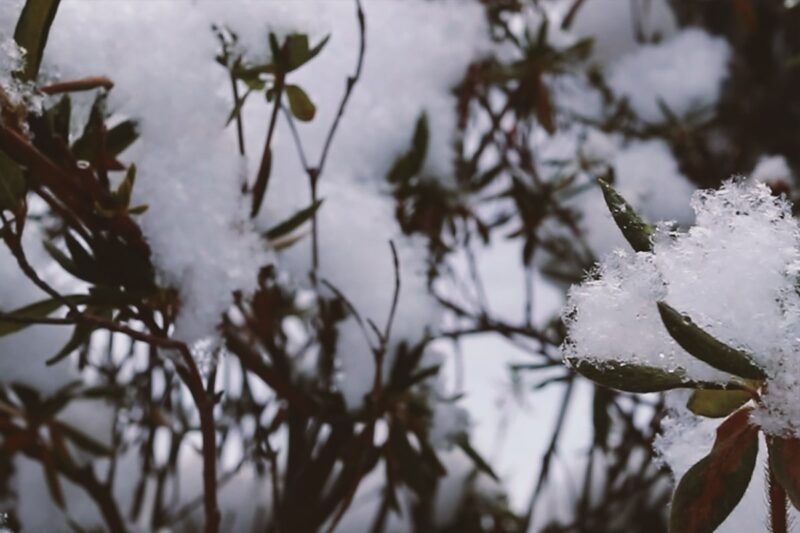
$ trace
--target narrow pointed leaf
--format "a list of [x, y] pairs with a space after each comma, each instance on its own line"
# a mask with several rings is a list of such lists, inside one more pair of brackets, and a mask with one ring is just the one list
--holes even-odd
[[56, 364], [68, 356], [83, 345], [87, 343], [96, 328], [86, 323], [80, 323], [75, 326], [72, 335], [66, 344], [52, 357], [45, 362], [48, 367]]
[[[8, 314], [17, 318], [24, 318], [33, 320], [47, 317], [61, 307], [61, 302], [53, 299], [48, 299], [23, 307]], [[31, 325], [21, 322], [5, 321], [0, 318], [0, 337], [22, 330]]]
[[[61, 301], [53, 299], [47, 299], [15, 310], [8, 313], [8, 315], [18, 318], [22, 318], [34, 320], [45, 318], [54, 312], [62, 306]], [[33, 324], [21, 322], [0, 319], [0, 337], [19, 331], [28, 327]], [[87, 295], [74, 295], [63, 297], [67, 300], [77, 305], [85, 302], [87, 299]]]
[[763, 379], [767, 376], [764, 371], [755, 364], [749, 354], [731, 347], [715, 338], [693, 323], [691, 319], [662, 301], [657, 304], [663, 322], [671, 337], [685, 350], [698, 359], [718, 369], [746, 379]]
[[52, 23], [59, 5], [59, 0], [27, 0], [22, 10], [15, 29], [14, 38], [18, 45], [26, 49], [25, 65], [21, 75], [22, 81], [33, 81], [37, 77], [49, 32]]
[[58, 422], [58, 426], [65, 437], [78, 447], [89, 453], [99, 456], [110, 456], [113, 452], [109, 447], [95, 439], [73, 427], [62, 422]]
[[289, 103], [292, 114], [299, 120], [306, 122], [313, 120], [316, 112], [316, 107], [303, 89], [296, 85], [286, 85], [285, 90]]
[[623, 363], [616, 361], [602, 361], [582, 359], [567, 358], [569, 365], [578, 373], [596, 383], [610, 388], [626, 392], [642, 393], [657, 392], [680, 388], [724, 388], [723, 384], [695, 381], [687, 378], [682, 370], [678, 369], [671, 371], [651, 366]]
[[45, 451], [41, 460], [41, 462], [48, 490], [53, 501], [60, 509], [65, 509], [66, 505], [63, 492], [55, 465], [55, 459], [49, 451]]
[[742, 498], [750, 482], [758, 453], [758, 428], [749, 422], [750, 409], [743, 409], [733, 414], [719, 426], [715, 442], [710, 453], [693, 466], [682, 478], [677, 487], [673, 498], [669, 526], [669, 531], [673, 533], [710, 533], [723, 523]]
[[26, 190], [26, 181], [22, 170], [17, 163], [12, 160], [4, 153], [0, 151], [0, 210], [15, 210], [20, 200], [25, 196]]
[[268, 147], [260, 166], [255, 184], [252, 191], [253, 197], [253, 201], [251, 213], [251, 217], [255, 217], [259, 212], [264, 199], [271, 171], [271, 163], [272, 155], [271, 148]]
[[416, 175], [421, 171], [427, 154], [427, 150], [429, 139], [429, 131], [427, 117], [426, 113], [422, 113], [416, 123], [411, 145], [410, 149], [396, 159], [387, 175], [387, 182], [394, 184], [401, 184], [407, 181]]
[[120, 154], [137, 140], [139, 136], [139, 130], [138, 123], [133, 120], [125, 120], [108, 130], [106, 134], [105, 144], [105, 148], [107, 155], [114, 157]]
[[607, 206], [615, 222], [628, 242], [636, 252], [652, 251], [652, 246], [651, 238], [653, 233], [653, 228], [642, 219], [631, 206], [609, 183], [602, 179], [598, 179]]
[[773, 437], [768, 439], [769, 453], [769, 459], [773, 474], [776, 479], [784, 489], [789, 499], [794, 507], [800, 510], [800, 440], [795, 437]]
[[324, 200], [318, 200], [311, 205], [297, 212], [289, 218], [269, 229], [265, 234], [266, 238], [270, 240], [278, 239], [287, 235], [301, 226], [302, 224], [311, 219], [321, 205]]
[[689, 399], [687, 406], [690, 411], [699, 416], [714, 418], [726, 417], [741, 407], [751, 399], [751, 395], [747, 391], [737, 390], [696, 390]]
[[476, 450], [472, 447], [466, 434], [462, 433], [457, 436], [454, 443], [461, 448], [473, 462], [478, 470], [486, 474], [494, 480], [500, 482], [498, 477], [491, 467]]

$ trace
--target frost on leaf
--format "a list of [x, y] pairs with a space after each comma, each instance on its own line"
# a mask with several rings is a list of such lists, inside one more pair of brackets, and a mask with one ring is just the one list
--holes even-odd
[[[695, 192], [692, 202], [697, 224], [685, 232], [670, 232], [659, 226], [652, 239], [652, 250], [634, 253], [618, 251], [606, 257], [589, 280], [571, 289], [564, 316], [570, 335], [563, 347], [564, 357], [575, 366], [582, 361], [597, 366], [602, 363], [656, 368], [681, 375], [687, 381], [740, 385], [754, 379], [756, 389], [766, 382], [767, 386], [761, 390], [761, 403], [754, 409], [753, 419], [767, 434], [797, 436], [800, 429], [800, 407], [794, 399], [800, 391], [800, 361], [795, 356], [800, 336], [800, 295], [796, 290], [800, 268], [800, 228], [791, 214], [791, 206], [762, 183], [741, 180], [726, 182], [720, 189]], [[616, 384], [621, 390], [637, 390]]]

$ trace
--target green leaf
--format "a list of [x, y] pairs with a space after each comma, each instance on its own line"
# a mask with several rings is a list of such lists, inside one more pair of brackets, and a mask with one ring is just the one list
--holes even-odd
[[226, 127], [234, 120], [239, 117], [244, 104], [247, 98], [251, 93], [253, 89], [248, 89], [235, 103], [234, 107], [228, 117], [225, 124]]
[[661, 300], [657, 304], [663, 322], [671, 337], [685, 350], [698, 359], [718, 369], [746, 379], [763, 379], [767, 376], [764, 371], [755, 364], [749, 354], [731, 347], [715, 338], [693, 323], [691, 319]]
[[323, 200], [318, 200], [311, 205], [297, 212], [287, 219], [272, 227], [265, 233], [265, 237], [269, 240], [275, 240], [285, 236], [298, 228], [304, 223], [312, 218], [322, 204]]
[[712, 418], [717, 418], [726, 417], [749, 401], [751, 398], [750, 392], [739, 390], [695, 390], [687, 403], [688, 409], [696, 415]]
[[401, 184], [406, 182], [418, 174], [421, 170], [427, 154], [427, 150], [429, 139], [429, 131], [427, 117], [426, 113], [422, 113], [416, 123], [411, 145], [410, 149], [405, 153], [396, 159], [392, 167], [387, 175], [387, 182], [394, 184]]
[[20, 77], [24, 81], [34, 81], [37, 77], [48, 36], [50, 28], [56, 14], [60, 0], [27, 0], [22, 10], [15, 29], [14, 38], [18, 45], [26, 49], [25, 64]]
[[97, 329], [93, 326], [86, 323], [80, 323], [75, 326], [72, 335], [65, 345], [52, 357], [45, 362], [48, 367], [56, 364], [68, 356], [73, 352], [88, 342], [92, 333]]
[[71, 99], [69, 95], [64, 95], [57, 104], [47, 110], [46, 113], [47, 117], [50, 122], [50, 126], [54, 133], [60, 136], [64, 141], [69, 142], [71, 114]]
[[719, 426], [715, 442], [710, 453], [691, 468], [680, 481], [673, 496], [669, 525], [669, 531], [673, 533], [701, 533], [712, 532], [725, 520], [741, 499], [749, 484], [756, 461], [758, 450], [758, 428], [749, 422], [750, 409], [743, 409], [733, 414]]
[[284, 88], [287, 96], [292, 114], [299, 120], [306, 122], [313, 120], [316, 112], [316, 107], [302, 88], [296, 85], [289, 84]]
[[[19, 318], [31, 319], [32, 320], [45, 318], [57, 310], [62, 305], [60, 301], [53, 299], [48, 299], [24, 307], [11, 312], [9, 315]], [[31, 325], [26, 323], [7, 321], [0, 319], [0, 337], [11, 334], [26, 328]]]
[[128, 168], [125, 177], [119, 185], [114, 194], [114, 198], [120, 207], [128, 207], [135, 182], [136, 174], [136, 168], [135, 164], [131, 164]]
[[800, 509], [800, 439], [793, 437], [772, 437], [768, 439], [769, 457], [770, 464], [774, 477], [784, 489], [789, 499], [795, 508]]
[[70, 231], [66, 231], [64, 235], [64, 239], [72, 259], [79, 273], [79, 278], [92, 283], [100, 282], [102, 277], [100, 269], [96, 260], [90, 252], [74, 237]]
[[294, 33], [287, 36], [283, 48], [285, 52], [286, 62], [286, 73], [297, 69], [315, 57], [328, 42], [330, 35], [326, 36], [321, 42], [312, 49], [309, 48], [309, 41], [307, 35]]
[[71, 426], [59, 421], [57, 423], [58, 427], [63, 433], [65, 437], [78, 447], [94, 455], [101, 456], [110, 456], [113, 452], [109, 447], [86, 434]]
[[51, 241], [44, 241], [43, 245], [45, 249], [56, 262], [65, 270], [74, 276], [82, 279], [75, 263], [65, 254]]
[[59, 508], [64, 509], [66, 506], [64, 496], [55, 466], [55, 459], [49, 451], [45, 450], [41, 459], [41, 462], [48, 490], [53, 501]]
[[608, 439], [611, 427], [612, 421], [609, 411], [609, 407], [614, 401], [615, 393], [606, 387], [595, 387], [593, 402], [593, 415], [592, 424], [594, 436], [593, 445], [598, 449], [606, 450], [608, 445]]
[[464, 433], [457, 435], [454, 441], [457, 446], [462, 449], [473, 462], [478, 470], [486, 474], [496, 481], [500, 482], [498, 477], [491, 467], [471, 445], [468, 436]]
[[643, 220], [619, 193], [607, 182], [603, 179], [598, 179], [607, 206], [615, 222], [628, 242], [636, 252], [652, 251], [652, 246], [651, 238], [653, 233], [653, 228]]
[[106, 92], [99, 92], [93, 103], [87, 122], [81, 135], [75, 142], [72, 147], [73, 153], [77, 159], [86, 161], [96, 164], [98, 160], [98, 150], [101, 145], [103, 131], [103, 127], [106, 111]]
[[19, 165], [6, 155], [4, 152], [0, 151], [0, 210], [15, 210], [26, 192], [26, 182], [25, 177]]
[[683, 370], [678, 369], [671, 371], [655, 367], [608, 360], [604, 361], [570, 358], [566, 358], [569, 365], [578, 373], [596, 383], [620, 391], [639, 393], [659, 392], [679, 388], [723, 388], [725, 385], [706, 382], [699, 382], [688, 379]]
[[271, 148], [268, 147], [260, 166], [254, 187], [252, 192], [253, 196], [253, 202], [251, 212], [251, 217], [253, 218], [258, 214], [264, 199], [271, 171], [271, 165], [272, 153]]
[[113, 157], [117, 156], [125, 150], [137, 140], [139, 136], [139, 127], [137, 122], [133, 120], [125, 120], [107, 131], [105, 142], [105, 149], [108, 156]]

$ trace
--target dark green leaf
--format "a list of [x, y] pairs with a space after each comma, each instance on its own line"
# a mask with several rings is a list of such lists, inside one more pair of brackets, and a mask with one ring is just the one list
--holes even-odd
[[398, 157], [387, 175], [387, 182], [394, 184], [401, 184], [406, 182], [418, 174], [421, 170], [427, 154], [427, 150], [429, 139], [429, 133], [427, 117], [425, 113], [422, 113], [416, 123], [412, 139], [412, 143], [409, 151]]
[[719, 426], [715, 442], [711, 452], [691, 468], [679, 482], [673, 498], [670, 517], [669, 530], [674, 533], [709, 533], [715, 530], [727, 517], [740, 501], [749, 484], [756, 461], [758, 450], [758, 428], [749, 422], [750, 409], [743, 409], [733, 414]]
[[251, 213], [251, 217], [255, 217], [258, 213], [263, 202], [267, 187], [271, 171], [271, 163], [272, 155], [271, 148], [268, 148], [260, 165], [256, 181], [252, 191], [253, 197], [253, 201]]
[[17, 397], [26, 411], [34, 411], [39, 408], [42, 402], [41, 395], [37, 390], [22, 383], [14, 382], [9, 386]]
[[54, 244], [50, 241], [44, 241], [43, 245], [45, 249], [56, 262], [65, 270], [74, 276], [83, 279], [75, 263]]
[[103, 132], [103, 127], [106, 111], [106, 93], [100, 92], [95, 99], [91, 109], [87, 122], [81, 135], [75, 142], [72, 147], [73, 153], [78, 160], [84, 160], [96, 164], [98, 160], [98, 151], [101, 145]]
[[471, 459], [478, 470], [486, 474], [499, 483], [499, 479], [491, 467], [471, 445], [468, 436], [464, 433], [460, 433], [455, 439], [455, 444], [465, 452], [470, 459]]
[[800, 440], [795, 437], [768, 437], [769, 457], [770, 465], [775, 478], [784, 489], [789, 499], [795, 508], [800, 509]]
[[109, 447], [75, 428], [62, 422], [58, 422], [58, 427], [65, 434], [63, 435], [77, 446], [85, 451], [98, 456], [109, 456], [113, 453]]
[[100, 282], [102, 277], [100, 269], [97, 262], [90, 252], [86, 250], [82, 244], [72, 235], [70, 231], [66, 231], [64, 235], [65, 242], [69, 251], [72, 260], [79, 273], [79, 278], [92, 283]]
[[26, 181], [22, 170], [17, 163], [7, 156], [4, 152], [0, 151], [0, 210], [15, 210], [20, 200], [25, 197], [26, 189]]
[[105, 142], [105, 149], [108, 156], [114, 157], [120, 154], [137, 140], [139, 136], [138, 122], [131, 120], [125, 120], [107, 131]]
[[45, 362], [48, 367], [56, 364], [87, 343], [96, 328], [90, 324], [84, 323], [79, 323], [74, 328], [72, 336], [64, 346], [52, 357]]
[[330, 36], [326, 36], [321, 42], [312, 49], [309, 48], [309, 43], [308, 36], [304, 34], [291, 34], [287, 36], [284, 46], [286, 57], [286, 73], [295, 70], [314, 58], [322, 49], [328, 41]]
[[66, 507], [64, 496], [55, 466], [55, 459], [49, 451], [45, 451], [41, 460], [41, 462], [48, 490], [53, 501], [56, 505], [62, 509]]
[[695, 390], [687, 403], [688, 409], [698, 416], [702, 416], [714, 418], [726, 417], [742, 406], [751, 399], [751, 395], [747, 391], [737, 390]]
[[409, 376], [406, 387], [410, 387], [427, 379], [435, 376], [439, 373], [440, 365], [432, 365], [421, 369]]
[[234, 107], [228, 117], [225, 124], [227, 126], [234, 120], [239, 117], [244, 104], [247, 98], [253, 90], [249, 88], [235, 103]]
[[613, 391], [606, 387], [595, 387], [593, 402], [593, 418], [594, 446], [602, 450], [607, 449], [608, 438], [612, 422], [608, 407], [612, 404], [615, 395]]
[[[17, 318], [34, 320], [45, 318], [62, 306], [60, 301], [52, 299], [47, 299], [10, 312], [9, 315]], [[22, 322], [4, 320], [0, 319], [0, 337], [19, 331], [29, 326], [30, 324]]]
[[598, 384], [621, 391], [639, 393], [659, 392], [679, 388], [722, 388], [724, 385], [694, 381], [687, 378], [682, 370], [669, 371], [664, 369], [648, 366], [608, 360], [604, 361], [568, 358], [568, 362], [575, 371]]
[[59, 5], [59, 0], [27, 0], [22, 10], [15, 29], [14, 38], [18, 45], [26, 49], [25, 65], [21, 75], [22, 81], [34, 81], [37, 77], [49, 32], [52, 23]]
[[50, 126], [53, 132], [61, 137], [65, 142], [69, 142], [71, 114], [71, 99], [69, 95], [64, 95], [55, 106], [47, 110], [47, 115], [50, 122]]
[[663, 322], [670, 335], [682, 348], [695, 357], [718, 369], [746, 379], [763, 379], [767, 376], [764, 371], [755, 364], [749, 354], [731, 347], [718, 340], [693, 323], [689, 317], [679, 312], [664, 302], [659, 300], [658, 307]]
[[296, 85], [286, 85], [285, 90], [289, 103], [292, 114], [299, 120], [306, 122], [313, 120], [316, 112], [316, 107], [302, 88]]
[[602, 179], [598, 179], [606, 203], [611, 213], [614, 220], [626, 239], [635, 251], [640, 252], [652, 250], [652, 246], [651, 237], [653, 233], [653, 228], [643, 220], [625, 200], [609, 183]]
[[307, 221], [311, 219], [322, 204], [323, 200], [317, 200], [315, 203], [297, 212], [287, 219], [274, 226], [267, 231], [265, 235], [268, 240], [275, 240], [285, 236], [295, 230]]

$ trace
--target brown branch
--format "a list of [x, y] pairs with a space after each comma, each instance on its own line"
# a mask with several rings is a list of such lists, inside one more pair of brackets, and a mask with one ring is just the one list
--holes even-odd
[[109, 78], [102, 76], [94, 76], [75, 80], [56, 83], [40, 87], [38, 90], [43, 93], [50, 95], [68, 92], [88, 91], [98, 88], [102, 88], [109, 90], [115, 85]]

